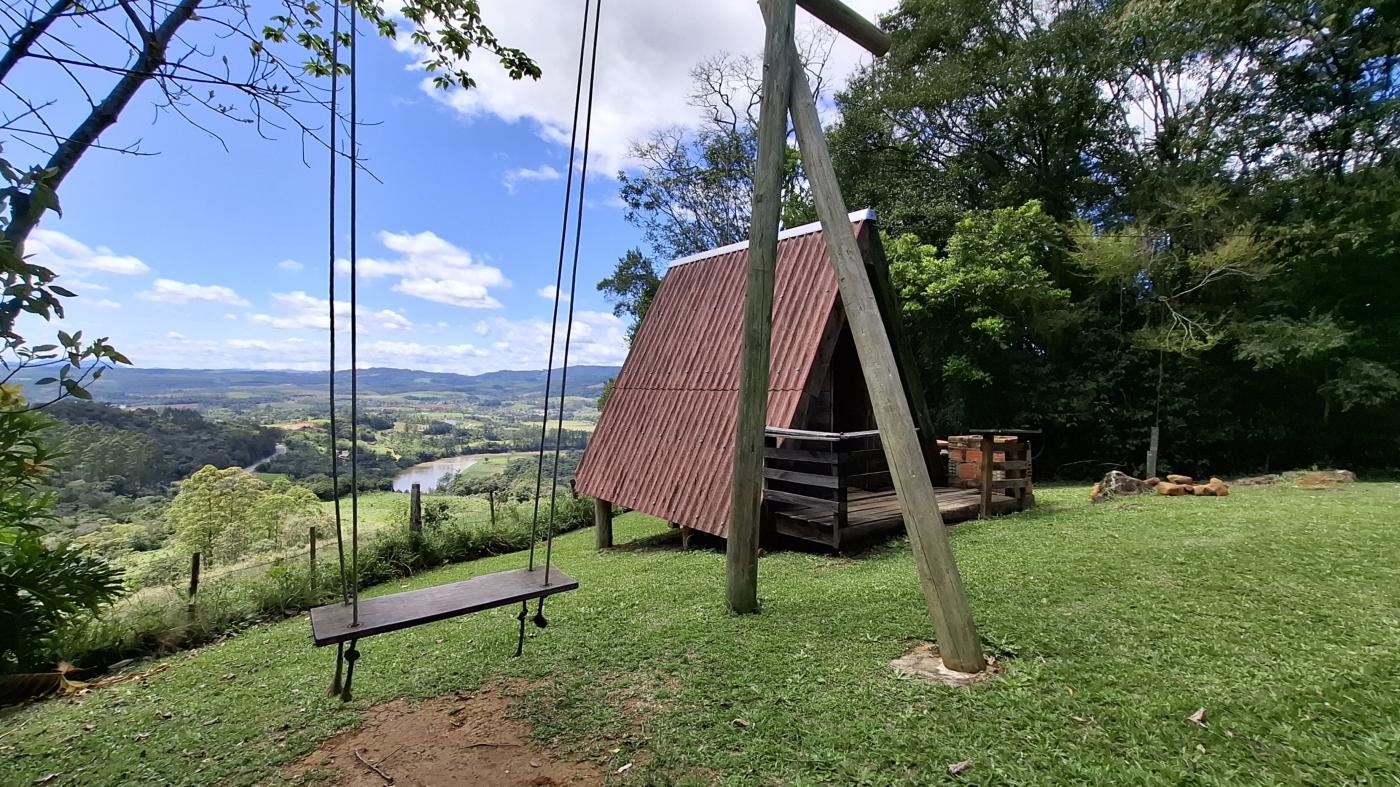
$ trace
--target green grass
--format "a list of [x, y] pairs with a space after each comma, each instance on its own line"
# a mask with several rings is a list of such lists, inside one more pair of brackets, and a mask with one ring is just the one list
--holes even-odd
[[483, 479], [498, 475], [504, 471], [511, 460], [519, 458], [533, 458], [537, 456], [537, 452], [531, 451], [507, 452], [489, 455], [483, 460], [478, 462], [457, 473], [463, 477], [473, 479]]
[[[1041, 507], [1031, 513], [957, 527], [951, 537], [983, 636], [1004, 661], [1001, 678], [960, 691], [896, 677], [885, 665], [928, 635], [930, 627], [905, 542], [851, 558], [773, 551], [761, 565], [762, 615], [738, 617], [723, 608], [723, 554], [704, 550], [681, 553], [663, 523], [635, 514], [617, 520], [620, 549], [596, 555], [587, 529], [558, 539], [554, 558], [582, 582], [582, 589], [549, 601], [550, 628], [532, 632], [524, 658], [513, 660], [514, 610], [499, 610], [383, 636], [364, 643], [353, 704], [324, 699], [334, 654], [310, 647], [305, 619], [252, 629], [220, 645], [172, 658], [172, 669], [71, 702], [52, 702], [0, 715], [0, 765], [0, 783], [23, 785], [52, 772], [64, 774], [52, 784], [276, 783], [282, 766], [360, 721], [367, 707], [397, 697], [425, 698], [514, 676], [534, 682], [521, 707], [542, 739], [617, 767], [644, 751], [627, 782], [724, 781], [731, 784], [926, 784], [946, 781], [949, 762], [976, 761], [957, 781], [978, 784], [1396, 784], [1400, 768], [1400, 484], [1360, 484], [1336, 490], [1243, 489], [1228, 498], [1143, 498], [1090, 506], [1082, 488], [1040, 490]], [[445, 568], [376, 590], [392, 592], [522, 565], [518, 554]], [[1205, 728], [1184, 721], [1199, 706], [1207, 709]]]

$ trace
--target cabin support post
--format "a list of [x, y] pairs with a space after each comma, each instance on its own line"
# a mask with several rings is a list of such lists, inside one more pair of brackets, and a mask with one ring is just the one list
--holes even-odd
[[613, 547], [612, 514], [612, 502], [599, 498], [595, 498], [594, 512], [595, 528], [595, 549], [606, 549]]
[[729, 607], [738, 614], [758, 611], [757, 585], [759, 540], [763, 489], [763, 470], [775, 273], [787, 134], [787, 111], [795, 63], [793, 40], [795, 0], [766, 0], [767, 20], [763, 76], [746, 285], [730, 512], [726, 550], [726, 594]]
[[[811, 89], [800, 70], [792, 77], [790, 106], [802, 158], [853, 335], [910, 541], [927, 606], [934, 622], [941, 656], [946, 666], [959, 672], [979, 672], [986, 666], [981, 645], [943, 523], [898, 366], [872, 285], [850, 224]], [[782, 3], [762, 5], [770, 23], [770, 41], [774, 31], [771, 22], [781, 20], [775, 11]], [[785, 44], [792, 59], [796, 56], [789, 25]], [[765, 103], [772, 94], [765, 91]]]

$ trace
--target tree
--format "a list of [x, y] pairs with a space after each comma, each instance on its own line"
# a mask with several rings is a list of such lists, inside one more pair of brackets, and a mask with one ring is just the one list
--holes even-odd
[[255, 546], [275, 548], [301, 539], [307, 523], [320, 520], [317, 497], [309, 490], [280, 479], [271, 487], [256, 476], [238, 467], [220, 469], [209, 464], [179, 484], [175, 497], [166, 511], [166, 518], [175, 534], [176, 543], [188, 550], [200, 552], [206, 564], [237, 560]]
[[49, 644], [56, 630], [78, 615], [95, 612], [121, 595], [121, 572], [84, 550], [64, 545], [51, 546], [42, 539], [42, 522], [51, 517], [54, 495], [45, 489], [54, 457], [42, 440], [42, 432], [49, 424], [48, 418], [32, 410], [14, 388], [0, 385], [0, 673], [40, 670], [52, 663]]
[[1056, 224], [1034, 200], [1021, 207], [969, 212], [956, 228], [945, 254], [908, 233], [893, 238], [887, 246], [891, 278], [912, 336], [923, 337], [914, 348], [934, 402], [940, 403], [936, 418], [941, 427], [954, 429], [969, 426], [968, 403], [985, 397], [984, 392], [1015, 390], [1025, 363], [1044, 355], [1049, 341], [1072, 323], [1069, 291], [1055, 286], [1046, 264], [1061, 238]]
[[[1167, 3], [1028, 2], [976, 4], [907, 0], [884, 23], [894, 40], [891, 55], [859, 73], [837, 100], [843, 115], [831, 143], [848, 199], [877, 208], [891, 240], [891, 258], [907, 257], [905, 313], [930, 377], [936, 412], [1046, 427], [1039, 468], [1088, 475], [1140, 462], [1150, 424], [1163, 424], [1163, 463], [1194, 472], [1296, 467], [1326, 461], [1381, 468], [1400, 462], [1400, 313], [1386, 306], [1400, 291], [1400, 161], [1394, 154], [1400, 122], [1400, 27], [1388, 9], [1340, 0], [1235, 4], [1190, 0]], [[992, 273], [981, 264], [1016, 246], [1003, 237], [953, 266], [953, 239], [975, 240], [962, 223], [1033, 200], [1059, 225], [1050, 248], [1034, 257], [1045, 292], [1063, 292], [1068, 331], [1041, 324], [1004, 348], [968, 327], [971, 317], [983, 330], [1022, 325], [1012, 303], [978, 315], [962, 308], [1000, 294], [962, 290]]]
[[654, 261], [646, 256], [638, 249], [631, 249], [620, 258], [612, 275], [599, 282], [597, 288], [613, 305], [613, 312], [617, 317], [629, 316], [628, 344], [630, 344], [660, 285], [660, 274]]

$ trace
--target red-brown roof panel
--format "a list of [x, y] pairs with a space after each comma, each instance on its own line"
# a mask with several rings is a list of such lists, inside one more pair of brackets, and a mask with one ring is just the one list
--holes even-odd
[[[733, 456], [747, 245], [680, 260], [671, 266], [639, 331], [577, 472], [578, 491], [718, 536], [726, 535]], [[838, 302], [838, 287], [819, 226], [813, 225], [786, 232], [778, 245], [770, 371], [768, 425], [791, 427], [817, 356], [829, 315]], [[856, 233], [871, 214], [852, 214]]]

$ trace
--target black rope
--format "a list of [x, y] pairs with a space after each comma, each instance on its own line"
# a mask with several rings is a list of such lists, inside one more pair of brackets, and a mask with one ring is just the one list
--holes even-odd
[[[335, 371], [336, 366], [335, 293], [335, 268], [337, 243], [336, 230], [336, 175], [338, 167], [337, 155], [338, 91], [340, 9], [339, 0], [335, 0], [334, 7], [330, 111], [331, 115], [329, 138], [330, 159], [329, 176], [329, 244], [328, 278], [330, 331], [329, 338], [329, 409], [330, 451], [334, 514], [342, 603], [349, 603], [348, 595], [341, 508], [339, 496], [339, 467], [337, 439], [336, 394]], [[337, 660], [337, 671], [341, 667]]]
[[[602, 0], [596, 0], [591, 59], [589, 70], [589, 86], [586, 106], [584, 139], [577, 210], [575, 216], [574, 243], [569, 294], [573, 294], [576, 288], [583, 222], [583, 210], [591, 142], [591, 119], [593, 107], [600, 18]], [[546, 540], [546, 552], [544, 584], [548, 585], [552, 563], [552, 549], [556, 520], [558, 485], [558, 471], [562, 444], [565, 398], [575, 303], [571, 296], [569, 301], [561, 369], [561, 385], [559, 395], [558, 417], [553, 462], [553, 484], [551, 490], [550, 508]], [[542, 627], [546, 624], [542, 612], [544, 596], [539, 599], [536, 623]]]
[[[358, 473], [358, 377], [357, 354], [357, 179], [358, 162], [357, 131], [358, 120], [357, 107], [357, 7], [352, 0], [349, 13], [350, 31], [349, 39], [350, 55], [349, 197], [350, 303], [350, 384], [351, 443], [350, 452], [352, 493], [351, 498], [351, 545], [350, 586], [352, 610], [351, 627], [358, 626], [358, 498], [359, 494]], [[349, 653], [357, 653], [353, 640]], [[349, 680], [347, 676], [346, 699], [349, 693]], [[353, 674], [353, 660], [348, 673]], [[333, 315], [335, 305], [332, 301], [331, 308]]]
[[[543, 471], [550, 411], [550, 396], [560, 300], [562, 291], [563, 275], [574, 175], [574, 167], [577, 149], [577, 133], [583, 81], [583, 70], [587, 48], [589, 0], [585, 0], [581, 25], [579, 57], [570, 145], [570, 150], [560, 239], [546, 376], [543, 399], [544, 403], [537, 460], [537, 470], [528, 561], [528, 569], [534, 571]], [[525, 621], [528, 615], [528, 601], [522, 601], [520, 611], [517, 617], [520, 622], [516, 656], [522, 655], [525, 633]]]

